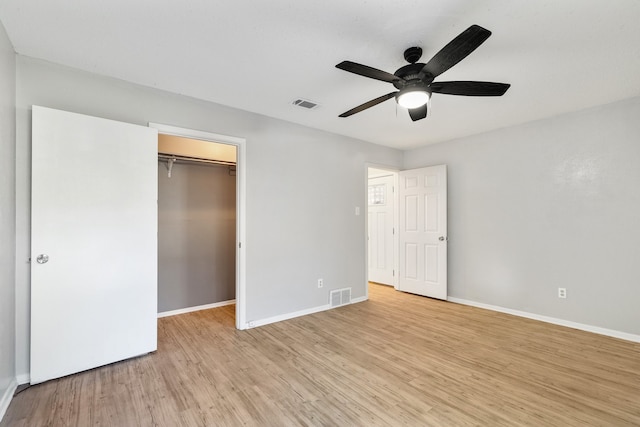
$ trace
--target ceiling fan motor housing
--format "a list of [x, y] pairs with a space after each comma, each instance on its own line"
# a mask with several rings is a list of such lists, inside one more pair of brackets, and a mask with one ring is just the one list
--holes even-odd
[[433, 77], [428, 74], [423, 73], [424, 77], [421, 76], [421, 72], [425, 64], [421, 63], [414, 63], [401, 67], [393, 74], [401, 79], [391, 83], [398, 89], [401, 89], [408, 86], [410, 84], [419, 83], [417, 82], [424, 83], [427, 85], [433, 81]]

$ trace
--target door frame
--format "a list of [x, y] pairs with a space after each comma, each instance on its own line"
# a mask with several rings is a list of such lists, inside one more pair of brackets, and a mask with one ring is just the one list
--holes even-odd
[[150, 122], [147, 126], [157, 129], [159, 134], [163, 134], [200, 140], [236, 146], [237, 151], [236, 168], [236, 283], [236, 308], [235, 312], [236, 328], [240, 330], [247, 329], [246, 314], [246, 253], [245, 249], [246, 241], [246, 138], [231, 136], [155, 123]]
[[[365, 180], [364, 190], [365, 198], [364, 200], [365, 204], [364, 238], [365, 250], [365, 296], [367, 300], [369, 296], [368, 292], [369, 274], [369, 255], [368, 232], [369, 228], [368, 219], [368, 209], [369, 211], [368, 200], [369, 168], [373, 168], [388, 171], [394, 176], [393, 183], [394, 187], [393, 198], [394, 215], [393, 226], [395, 231], [399, 230], [398, 216], [399, 212], [398, 200], [398, 173], [401, 171], [397, 168], [374, 163], [366, 162], [364, 170]], [[395, 232], [393, 238], [393, 267], [396, 273], [399, 273], [399, 246], [398, 233]], [[393, 280], [393, 286], [397, 291], [398, 283], [398, 274], [395, 274]]]

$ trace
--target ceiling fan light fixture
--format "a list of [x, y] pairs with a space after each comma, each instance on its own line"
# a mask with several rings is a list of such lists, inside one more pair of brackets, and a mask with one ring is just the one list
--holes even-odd
[[430, 93], [423, 88], [416, 88], [414, 87], [401, 90], [397, 97], [397, 103], [404, 108], [411, 109], [420, 107], [428, 103], [430, 97]]

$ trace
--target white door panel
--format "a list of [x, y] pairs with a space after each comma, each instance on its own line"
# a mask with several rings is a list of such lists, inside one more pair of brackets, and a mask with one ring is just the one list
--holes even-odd
[[447, 198], [446, 165], [403, 171], [399, 173], [400, 225], [400, 270], [398, 286], [399, 290], [440, 299], [447, 299]]
[[394, 285], [394, 237], [393, 233], [394, 219], [394, 199], [393, 195], [394, 175], [369, 178], [368, 225], [369, 232], [368, 249], [369, 281], [391, 285]]
[[[157, 340], [157, 131], [150, 128], [34, 106], [33, 111], [32, 162], [31, 343], [31, 384], [37, 383], [121, 360], [156, 350]], [[49, 256], [46, 263], [36, 262], [40, 254]]]

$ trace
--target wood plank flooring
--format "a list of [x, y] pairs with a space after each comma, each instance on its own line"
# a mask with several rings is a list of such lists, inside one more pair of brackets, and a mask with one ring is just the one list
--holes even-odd
[[0, 426], [442, 426], [640, 426], [640, 344], [479, 309], [396, 292], [387, 286], [371, 284], [369, 301], [245, 331], [235, 330], [233, 306], [159, 319], [159, 348], [156, 353], [31, 387], [15, 397]]

